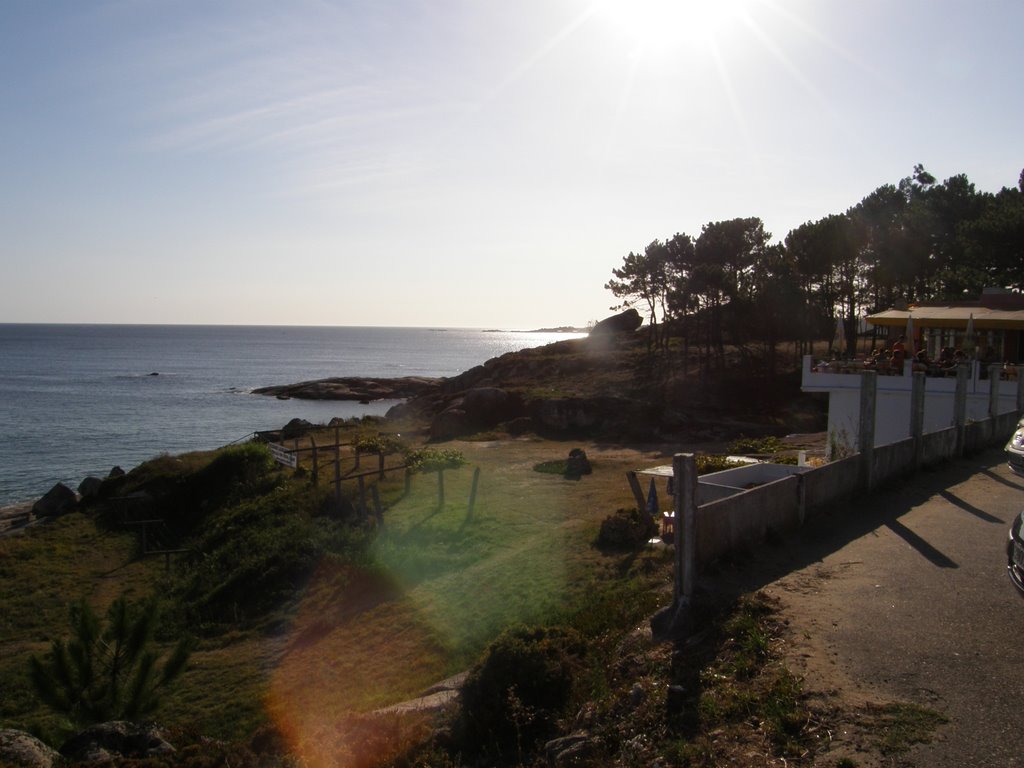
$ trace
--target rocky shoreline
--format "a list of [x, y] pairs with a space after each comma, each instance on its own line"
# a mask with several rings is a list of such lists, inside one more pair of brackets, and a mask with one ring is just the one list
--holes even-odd
[[358, 377], [339, 377], [299, 382], [292, 384], [267, 386], [255, 389], [252, 393], [283, 398], [290, 398], [315, 400], [366, 401], [415, 398], [436, 391], [440, 385], [441, 379], [421, 377], [378, 378]]

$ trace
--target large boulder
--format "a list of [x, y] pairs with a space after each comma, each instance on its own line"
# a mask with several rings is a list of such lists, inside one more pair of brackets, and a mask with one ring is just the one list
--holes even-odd
[[94, 725], [68, 739], [61, 747], [60, 754], [69, 759], [78, 762], [103, 760], [109, 761], [119, 757], [136, 758], [154, 757], [175, 753], [174, 747], [165, 740], [156, 726], [151, 724], [137, 724], [126, 721], [114, 721]]
[[0, 766], [10, 766], [14, 768], [53, 768], [54, 764], [60, 759], [60, 754], [35, 737], [25, 732], [12, 729], [0, 729]]
[[90, 501], [97, 497], [100, 493], [103, 483], [103, 479], [93, 476], [89, 476], [82, 480], [77, 488], [82, 501]]
[[462, 408], [474, 422], [482, 427], [490, 427], [509, 418], [520, 415], [521, 407], [517, 399], [504, 390], [496, 387], [481, 387], [466, 391], [462, 401]]
[[77, 504], [78, 498], [74, 491], [62, 483], [58, 483], [33, 505], [32, 511], [35, 516], [40, 518], [57, 517], [73, 510]]
[[431, 438], [437, 440], [447, 440], [473, 432], [473, 424], [465, 410], [453, 407], [445, 410], [435, 416], [431, 423], [430, 432]]
[[482, 430], [490, 429], [502, 422], [523, 415], [524, 408], [521, 398], [499, 388], [493, 387], [477, 387], [464, 392], [461, 397], [452, 400], [448, 406], [434, 417], [431, 426], [431, 437], [435, 439], [448, 439]]
[[281, 429], [281, 440], [293, 439], [302, 437], [314, 427], [309, 421], [299, 418], [293, 418]]
[[630, 308], [622, 312], [604, 319], [595, 324], [590, 332], [590, 336], [597, 336], [621, 333], [632, 333], [642, 326], [643, 319], [635, 308]]

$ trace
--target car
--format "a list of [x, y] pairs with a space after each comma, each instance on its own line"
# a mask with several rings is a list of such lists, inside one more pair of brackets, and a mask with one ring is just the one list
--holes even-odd
[[1021, 512], [1014, 520], [1009, 532], [1007, 547], [1008, 573], [1011, 580], [1021, 594], [1024, 595], [1024, 529], [1024, 512]]
[[1024, 475], [1024, 417], [1018, 423], [1017, 428], [1005, 447], [1007, 458], [1008, 467], [1017, 474]]

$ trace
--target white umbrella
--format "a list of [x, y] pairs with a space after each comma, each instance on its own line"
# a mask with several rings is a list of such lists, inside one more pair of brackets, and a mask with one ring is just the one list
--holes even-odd
[[974, 351], [975, 347], [975, 343], [973, 319], [973, 313], [971, 313], [968, 320], [965, 334], [962, 346], [962, 351], [966, 354]]

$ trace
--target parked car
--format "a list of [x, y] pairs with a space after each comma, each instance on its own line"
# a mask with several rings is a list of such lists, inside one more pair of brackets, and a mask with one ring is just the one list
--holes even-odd
[[1009, 532], [1007, 547], [1008, 571], [1010, 579], [1020, 592], [1024, 596], [1024, 530], [1024, 512], [1021, 512], [1014, 520]]
[[1024, 475], [1024, 417], [1018, 423], [1016, 430], [1006, 445], [1005, 448], [1009, 468], [1018, 474]]

